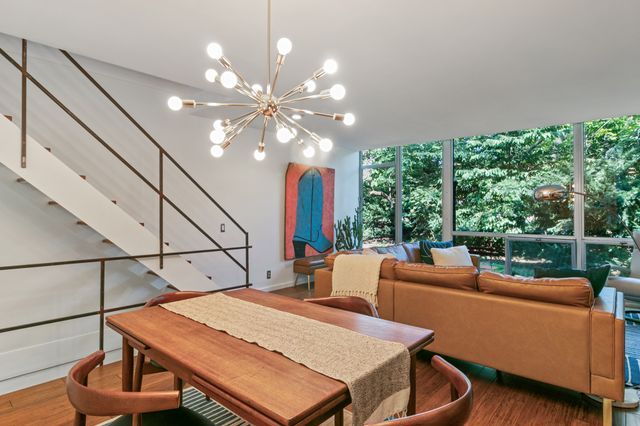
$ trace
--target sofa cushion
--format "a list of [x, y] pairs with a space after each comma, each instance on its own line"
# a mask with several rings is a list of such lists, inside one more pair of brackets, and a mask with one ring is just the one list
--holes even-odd
[[437, 248], [441, 249], [444, 248], [449, 248], [453, 247], [453, 240], [444, 242], [423, 240], [419, 242], [421, 261], [424, 263], [433, 265], [434, 263], [433, 258], [431, 252], [431, 248]]
[[445, 266], [440, 266], [417, 263], [398, 262], [395, 266], [395, 274], [398, 280], [431, 285], [443, 287], [473, 291], [477, 290], [476, 278], [478, 274], [477, 269], [472, 266], [463, 267]]
[[407, 253], [404, 248], [402, 244], [389, 246], [379, 247], [373, 248], [380, 254], [390, 254], [394, 256], [397, 260], [402, 261], [407, 261], [408, 259]]
[[590, 268], [586, 270], [580, 270], [568, 268], [560, 268], [556, 269], [552, 268], [534, 268], [534, 277], [537, 278], [549, 277], [554, 278], [582, 277], [588, 279], [593, 289], [594, 297], [598, 297], [602, 289], [607, 282], [611, 267], [610, 263], [601, 266]]
[[507, 275], [484, 271], [478, 276], [478, 288], [480, 292], [518, 298], [572, 306], [591, 307], [594, 300], [593, 291], [588, 279], [584, 278], [532, 278]]

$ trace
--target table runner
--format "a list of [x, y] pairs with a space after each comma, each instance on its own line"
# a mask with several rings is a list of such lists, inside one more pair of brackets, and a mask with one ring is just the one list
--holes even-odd
[[379, 422], [388, 417], [406, 411], [410, 390], [410, 356], [406, 347], [399, 343], [385, 341], [358, 333], [351, 330], [235, 298], [221, 293], [160, 305], [166, 309], [250, 343], [254, 343], [266, 349], [280, 353], [286, 357], [315, 371], [343, 382], [348, 386], [352, 401], [353, 425], [360, 426], [366, 421]]

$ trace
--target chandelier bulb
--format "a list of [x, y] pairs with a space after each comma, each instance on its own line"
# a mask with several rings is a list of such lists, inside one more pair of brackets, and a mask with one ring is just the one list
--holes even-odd
[[306, 158], [310, 158], [314, 157], [315, 153], [315, 150], [313, 146], [308, 146], [303, 150], [303, 154]]
[[213, 130], [210, 134], [210, 140], [212, 143], [217, 145], [223, 143], [226, 137], [226, 135], [224, 131], [220, 129], [215, 129], [217, 130]]
[[217, 43], [210, 43], [207, 47], [207, 53], [212, 59], [216, 59], [216, 60], [220, 59], [223, 55], [222, 47]]
[[235, 73], [231, 71], [226, 71], [221, 74], [220, 79], [222, 85], [226, 88], [233, 88], [237, 85], [238, 79]]
[[348, 126], [350, 126], [354, 124], [355, 122], [355, 118], [354, 114], [350, 113], [346, 113], [344, 116], [343, 123]]
[[277, 135], [277, 140], [282, 143], [286, 143], [290, 141], [293, 137], [293, 135], [291, 131], [286, 127], [282, 126], [277, 130], [276, 137]]
[[346, 93], [346, 89], [340, 84], [336, 84], [331, 87], [331, 88], [329, 92], [331, 97], [335, 100], [340, 100], [344, 98]]
[[215, 158], [220, 158], [224, 153], [224, 149], [219, 145], [213, 145], [210, 150], [210, 154]]
[[176, 96], [173, 96], [168, 99], [167, 103], [169, 108], [174, 111], [178, 111], [182, 109], [183, 105], [182, 99]]
[[329, 59], [324, 62], [323, 67], [324, 72], [328, 74], [333, 74], [337, 71], [338, 67], [338, 65], [336, 61], [332, 59]]
[[256, 149], [253, 154], [255, 160], [260, 161], [264, 160], [266, 154], [264, 151], [264, 149], [260, 150], [261, 149]]
[[218, 77], [218, 72], [214, 69], [207, 69], [205, 73], [205, 79], [210, 82], [213, 83], [215, 82], [217, 77]]
[[306, 83], [305, 83], [304, 87], [306, 91], [306, 92], [310, 93], [315, 91], [317, 86], [314, 80], [311, 80]]
[[277, 42], [277, 47], [278, 53], [284, 56], [291, 52], [292, 48], [292, 42], [287, 38], [280, 38]]
[[299, 114], [294, 114], [290, 117], [295, 120], [299, 120], [303, 117]]
[[263, 89], [261, 85], [256, 83], [251, 86], [252, 89], [256, 94], [263, 93]]
[[219, 119], [218, 119], [213, 122], [213, 128], [216, 130], [223, 130], [224, 126], [223, 125], [223, 121]]
[[320, 149], [324, 152], [330, 152], [333, 146], [333, 142], [330, 139], [326, 138], [324, 138], [319, 141], [319, 145]]

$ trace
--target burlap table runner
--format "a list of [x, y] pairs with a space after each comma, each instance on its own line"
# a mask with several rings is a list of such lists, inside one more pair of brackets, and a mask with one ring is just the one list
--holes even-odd
[[343, 382], [348, 386], [352, 400], [353, 414], [353, 425], [358, 426], [367, 422], [379, 422], [390, 416], [406, 410], [410, 391], [410, 356], [406, 347], [399, 343], [377, 339], [340, 327], [245, 301], [220, 293], [161, 305], [166, 309], [248, 342], [256, 344], [268, 350], [278, 352], [290, 359], [320, 373]]

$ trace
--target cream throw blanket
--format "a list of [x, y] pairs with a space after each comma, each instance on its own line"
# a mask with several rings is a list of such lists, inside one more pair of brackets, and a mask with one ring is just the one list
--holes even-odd
[[410, 391], [410, 355], [405, 346], [399, 343], [386, 341], [371, 337], [337, 326], [263, 306], [220, 293], [161, 305], [166, 309], [243, 340], [282, 354], [286, 357], [324, 375], [344, 382], [348, 387], [352, 401], [354, 425], [359, 426], [366, 422], [381, 422], [386, 418], [406, 410]]
[[389, 255], [340, 255], [335, 258], [332, 276], [332, 289], [331, 296], [355, 296], [363, 298], [377, 307], [378, 303], [377, 297], [380, 269], [382, 261]]

